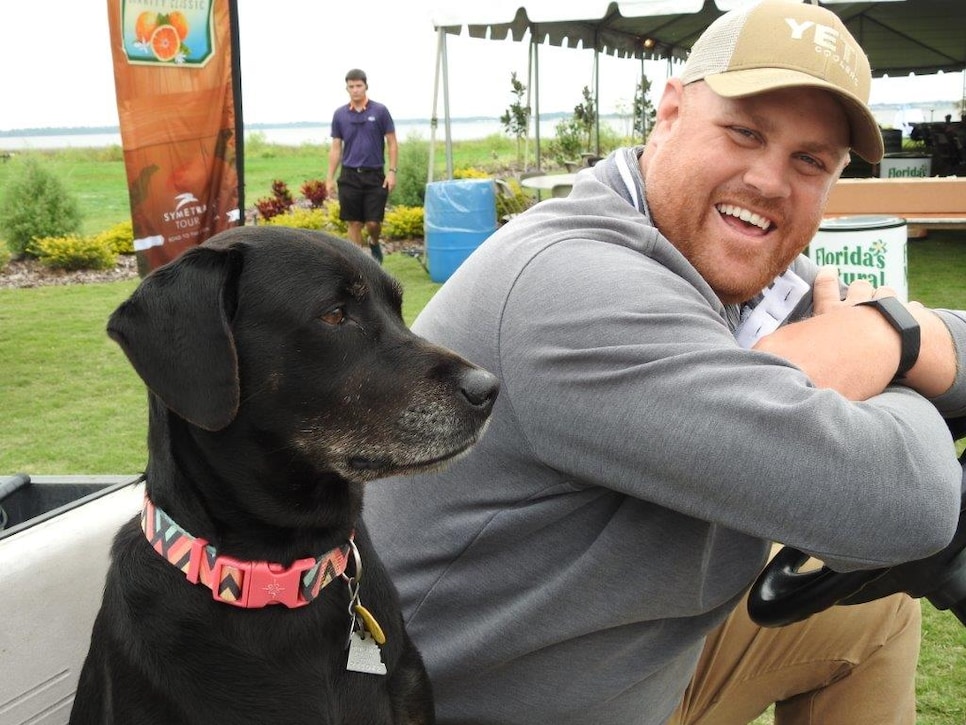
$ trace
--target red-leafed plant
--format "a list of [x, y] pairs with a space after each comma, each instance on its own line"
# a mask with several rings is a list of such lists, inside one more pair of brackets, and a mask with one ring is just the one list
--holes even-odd
[[301, 187], [302, 196], [309, 202], [312, 208], [321, 208], [327, 197], [327, 190], [324, 182], [320, 180], [315, 179], [304, 182]]
[[272, 182], [272, 196], [259, 199], [254, 203], [261, 217], [266, 220], [270, 219], [280, 214], [287, 213], [294, 204], [294, 200], [285, 182], [281, 180], [277, 179]]

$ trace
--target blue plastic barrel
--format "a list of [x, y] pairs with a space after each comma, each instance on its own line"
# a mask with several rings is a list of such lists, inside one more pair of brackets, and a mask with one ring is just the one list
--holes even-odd
[[425, 247], [430, 277], [436, 283], [445, 282], [482, 242], [496, 230], [497, 225], [494, 182], [490, 179], [461, 179], [427, 183], [425, 198], [424, 213]]

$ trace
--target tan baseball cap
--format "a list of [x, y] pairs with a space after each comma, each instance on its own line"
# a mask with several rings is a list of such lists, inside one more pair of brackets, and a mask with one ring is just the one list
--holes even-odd
[[851, 130], [850, 147], [871, 164], [878, 162], [884, 153], [881, 131], [868, 105], [871, 86], [871, 71], [867, 56], [836, 14], [817, 5], [790, 0], [764, 0], [758, 4], [726, 13], [709, 26], [694, 45], [681, 76], [683, 84], [704, 80], [714, 92], [723, 97], [738, 98], [781, 88], [810, 87], [826, 89], [840, 99], [848, 117]]

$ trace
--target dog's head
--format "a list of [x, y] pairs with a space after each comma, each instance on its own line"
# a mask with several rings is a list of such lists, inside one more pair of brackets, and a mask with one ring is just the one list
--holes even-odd
[[402, 321], [400, 285], [355, 245], [318, 232], [264, 226], [227, 230], [150, 274], [109, 319], [108, 334], [117, 341], [153, 395], [169, 411], [215, 440], [245, 441], [267, 458], [292, 461], [357, 482], [433, 468], [467, 450], [481, 435], [498, 392], [496, 377], [459, 357], [412, 334]]

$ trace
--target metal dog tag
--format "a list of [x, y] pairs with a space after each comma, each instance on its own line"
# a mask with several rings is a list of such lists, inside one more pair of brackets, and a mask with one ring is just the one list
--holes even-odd
[[382, 660], [380, 647], [370, 635], [363, 629], [350, 635], [349, 649], [346, 670], [376, 675], [387, 675], [387, 670]]

